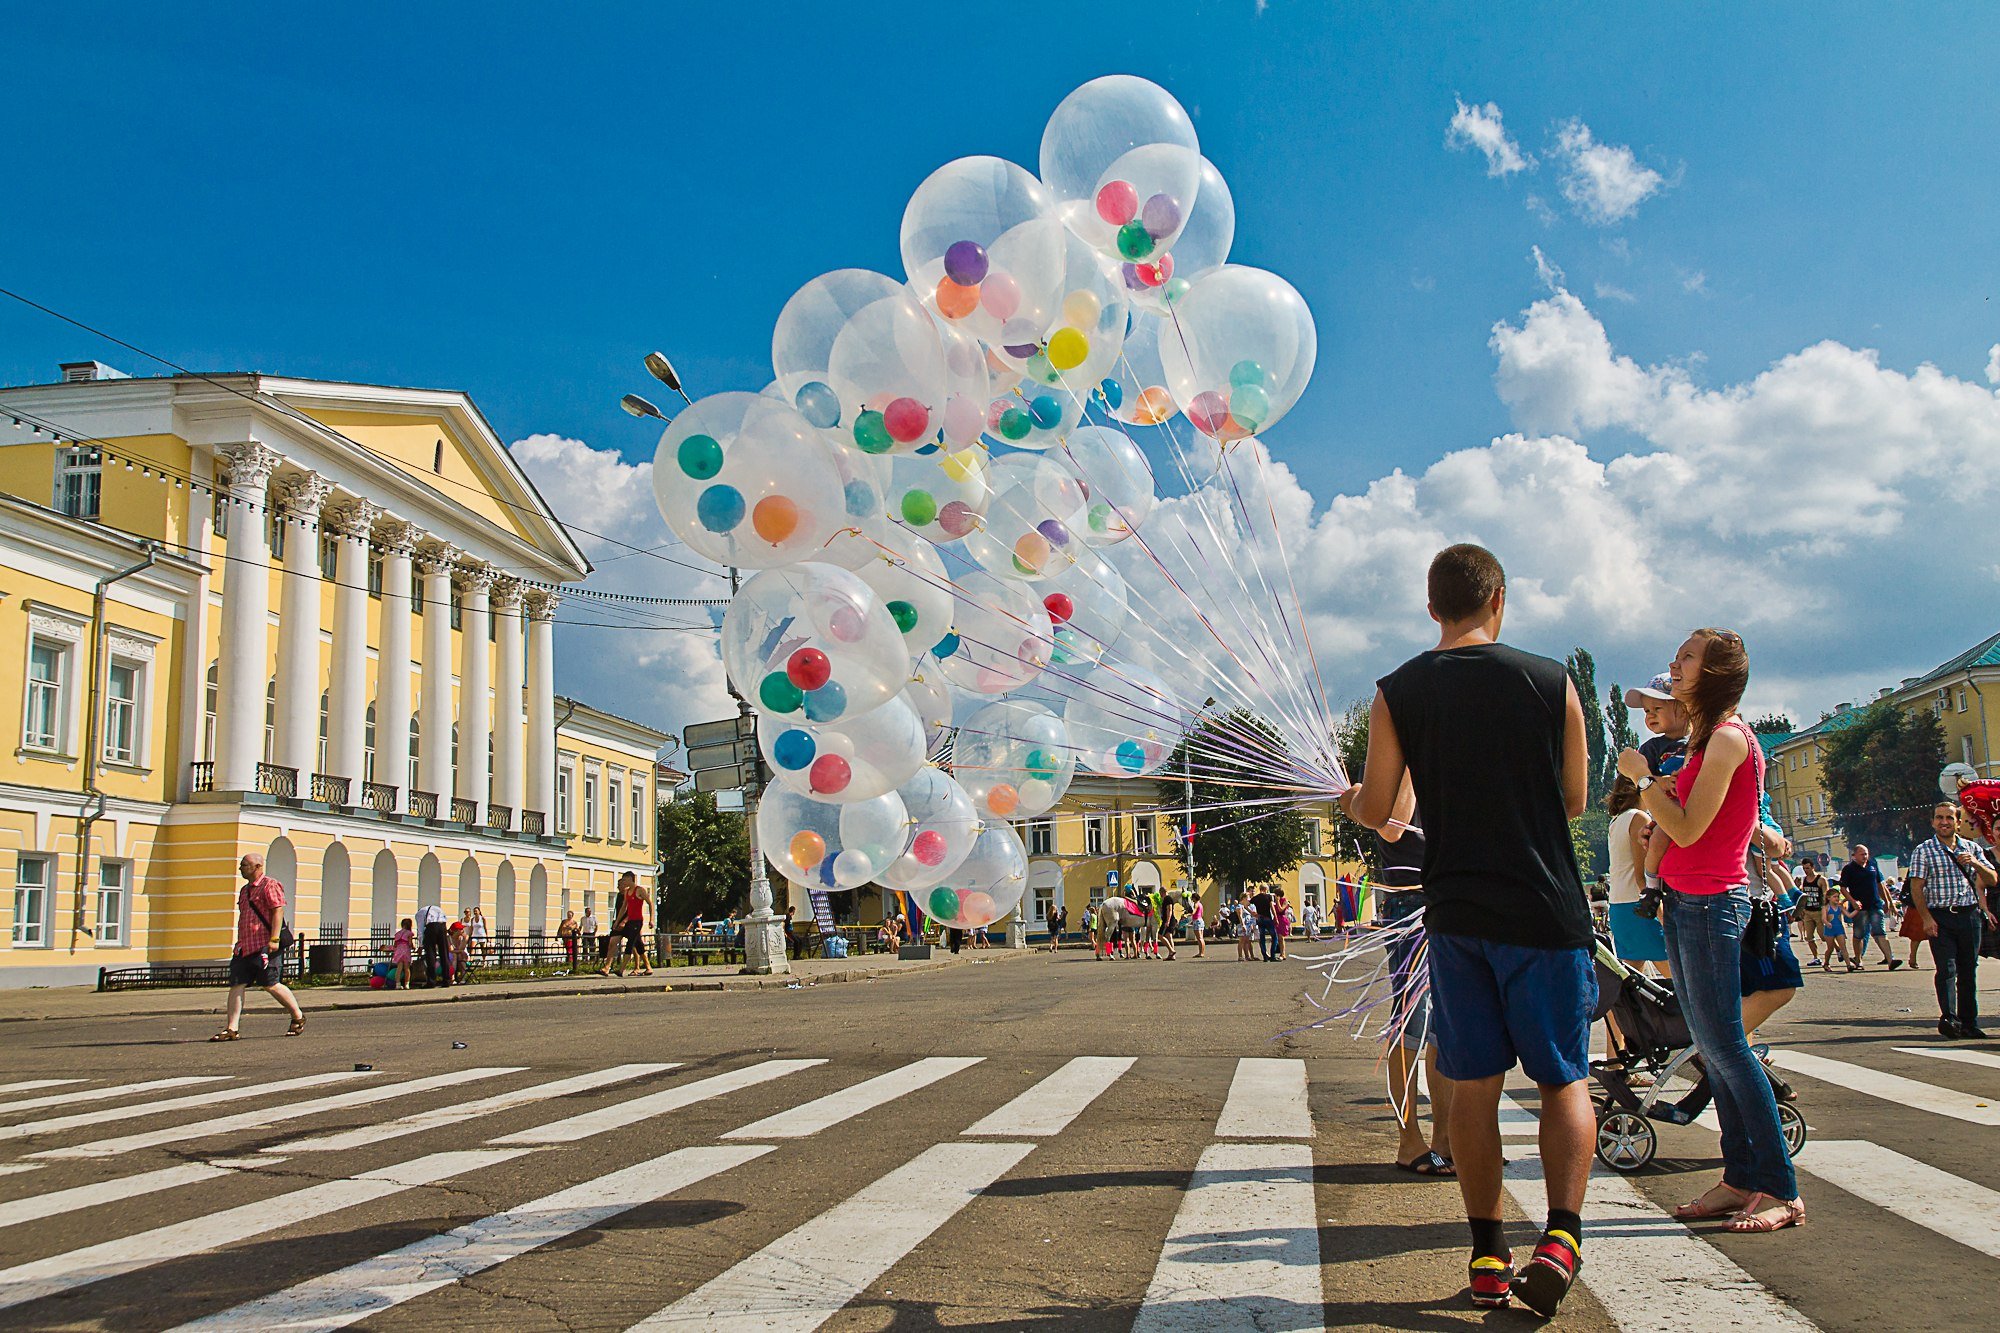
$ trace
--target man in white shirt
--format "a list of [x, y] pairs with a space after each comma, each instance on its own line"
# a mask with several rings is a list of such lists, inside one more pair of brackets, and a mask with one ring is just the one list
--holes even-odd
[[1959, 836], [1959, 808], [1948, 800], [1933, 807], [1934, 836], [1912, 851], [1907, 886], [1924, 935], [1930, 940], [1935, 968], [1934, 982], [1940, 1013], [1939, 1034], [1948, 1039], [1985, 1039], [1977, 1011], [1976, 981], [1983, 917], [1985, 929], [2000, 929], [2000, 922], [1984, 899], [1996, 881], [1996, 871], [1978, 845]]
[[435, 904], [425, 904], [417, 909], [414, 922], [421, 945], [429, 986], [449, 986], [451, 953], [448, 935], [448, 920], [441, 907]]

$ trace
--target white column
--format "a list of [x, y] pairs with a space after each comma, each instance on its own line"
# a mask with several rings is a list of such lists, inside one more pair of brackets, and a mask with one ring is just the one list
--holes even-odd
[[299, 796], [308, 795], [317, 757], [317, 730], [320, 675], [321, 570], [319, 563], [320, 512], [332, 485], [321, 475], [308, 471], [281, 478], [274, 490], [280, 521], [286, 524], [277, 663], [277, 713], [273, 763], [296, 770]]
[[487, 748], [490, 735], [488, 593], [494, 577], [490, 566], [474, 562], [461, 566], [457, 580], [462, 596], [459, 710], [459, 760], [456, 772], [456, 796], [474, 803], [476, 820], [487, 805], [489, 772]]
[[397, 791], [393, 807], [398, 812], [408, 810], [409, 774], [409, 734], [412, 711], [411, 601], [411, 554], [422, 533], [413, 524], [390, 518], [377, 527], [374, 539], [383, 553], [383, 567], [377, 676], [377, 782]]
[[549, 590], [535, 590], [526, 597], [527, 623], [527, 735], [526, 739], [527, 807], [544, 814], [544, 833], [554, 833], [555, 772], [557, 759], [555, 736], [553, 672], [553, 617], [559, 598]]
[[336, 587], [331, 669], [330, 673], [328, 775], [349, 779], [348, 803], [359, 806], [364, 771], [369, 534], [383, 511], [368, 501], [355, 499], [330, 516], [328, 523], [337, 536], [335, 580]]
[[494, 753], [495, 769], [494, 802], [513, 811], [516, 819], [523, 806], [525, 791], [523, 763], [524, 741], [523, 694], [523, 586], [516, 580], [504, 579], [495, 583], [491, 603], [496, 622], [494, 685]]
[[217, 450], [218, 460], [230, 469], [227, 492], [228, 538], [218, 674], [218, 706], [215, 788], [222, 791], [253, 791], [260, 754], [268, 683], [269, 549], [267, 534], [267, 485], [281, 459], [263, 444], [252, 442]]
[[448, 545], [431, 544], [416, 554], [416, 565], [422, 576], [418, 594], [424, 602], [418, 779], [419, 788], [438, 797], [440, 818], [448, 815], [453, 792], [451, 729], [453, 722], [453, 677], [450, 605], [452, 598], [452, 569], [459, 552]]

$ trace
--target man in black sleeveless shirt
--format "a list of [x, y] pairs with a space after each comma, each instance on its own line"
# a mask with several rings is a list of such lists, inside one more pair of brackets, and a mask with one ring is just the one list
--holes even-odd
[[[1505, 573], [1490, 552], [1468, 543], [1441, 551], [1429, 567], [1429, 611], [1441, 628], [1440, 643], [1381, 680], [1372, 706], [1365, 780], [1342, 801], [1356, 822], [1378, 830], [1420, 805], [1426, 844], [1422, 875], [1439, 1069], [1455, 1083], [1450, 1136], [1472, 1235], [1471, 1292], [1474, 1305], [1496, 1308], [1515, 1296], [1546, 1318], [1555, 1313], [1580, 1267], [1581, 1208], [1596, 1129], [1587, 1081], [1589, 1033], [1596, 996], [1590, 915], [1569, 837], [1568, 821], [1585, 809], [1587, 760], [1581, 705], [1563, 665], [1498, 643], [1505, 607]], [[1542, 1160], [1550, 1222], [1530, 1261], [1516, 1277], [1501, 1220], [1502, 1152], [1496, 1112], [1505, 1074], [1517, 1062], [1539, 1086]]]

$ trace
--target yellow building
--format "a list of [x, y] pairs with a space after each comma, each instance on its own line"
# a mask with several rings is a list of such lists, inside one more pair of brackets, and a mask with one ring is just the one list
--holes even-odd
[[[1928, 672], [1879, 691], [1874, 702], [1886, 700], [1907, 711], [1928, 710], [1938, 718], [1944, 735], [1946, 763], [1967, 763], [1983, 778], [2000, 777], [2000, 756], [1996, 756], [1984, 688], [2000, 688], [2000, 634], [1995, 634]], [[1828, 718], [1771, 746], [1767, 782], [1774, 811], [1801, 854], [1818, 854], [1836, 862], [1848, 856], [1848, 844], [1840, 831], [1823, 783], [1826, 737], [1858, 720], [1870, 704], [1842, 703]], [[1995, 698], [1995, 711], [2000, 713], [2000, 698]]]
[[383, 935], [421, 902], [483, 910], [497, 933], [551, 933], [563, 909], [603, 895], [621, 869], [653, 870], [654, 760], [665, 735], [566, 699], [561, 719], [553, 690], [556, 589], [587, 574], [590, 565], [465, 394], [240, 374], [132, 379], [90, 362], [65, 367], [62, 383], [0, 390], [0, 638], [0, 669], [0, 723], [19, 739], [0, 784], [0, 874], [12, 919], [0, 984], [88, 983], [99, 967], [223, 957], [229, 950], [238, 857], [255, 850], [290, 891], [294, 928], [307, 939]]

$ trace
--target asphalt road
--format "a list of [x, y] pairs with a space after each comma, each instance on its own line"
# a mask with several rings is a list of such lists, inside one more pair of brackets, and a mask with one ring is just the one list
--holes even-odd
[[[123, 1016], [9, 1025], [0, 1042], [0, 1327], [153, 1330], [209, 1318], [211, 1327], [503, 1327], [511, 1329], [1023, 1327], [1044, 1324], [1108, 1329], [1530, 1326], [1525, 1312], [1476, 1317], [1463, 1298], [1465, 1235], [1455, 1186], [1391, 1172], [1394, 1137], [1373, 1047], [1336, 1032], [1272, 1039], [1310, 1016], [1301, 964], [1239, 964], [1212, 949], [1207, 961], [1097, 963], [1082, 953], [1003, 958], [928, 974], [795, 990], [535, 999], [322, 1013], [293, 1041], [268, 1001], [254, 1008], [240, 1043], [213, 1046], [199, 1017]], [[1925, 1054], [1930, 973], [1819, 978], [1765, 1033], [1787, 1059], [1812, 1131], [1802, 1174], [1810, 1224], [1761, 1238], [1689, 1232], [1663, 1211], [1702, 1189], [1718, 1164], [1716, 1135], [1697, 1126], [1663, 1131], [1661, 1160], [1632, 1179], [1600, 1171], [1589, 1214], [1584, 1285], [1560, 1317], [1564, 1328], [1785, 1327], [1869, 1330], [1991, 1327], [2000, 1238], [2000, 1043], [1971, 1048], [1975, 1063]], [[1537, 1222], [1510, 1203], [1523, 1259]], [[1508, 1142], [1531, 1156], [1532, 1128], [1515, 1123]], [[1534, 1200], [1531, 1159], [1514, 1187]]]

